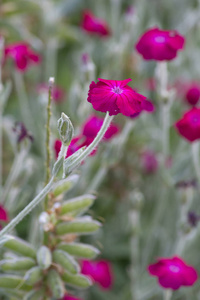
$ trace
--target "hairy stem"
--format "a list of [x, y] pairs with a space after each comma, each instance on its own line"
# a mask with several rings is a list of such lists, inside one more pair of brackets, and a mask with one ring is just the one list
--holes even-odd
[[192, 144], [192, 155], [193, 163], [196, 174], [197, 179], [199, 184], [200, 184], [200, 169], [199, 154], [199, 142], [195, 142], [193, 143]]
[[109, 116], [109, 115], [108, 111], [105, 118], [102, 126], [97, 135], [91, 144], [83, 151], [81, 155], [70, 164], [69, 168], [72, 170], [76, 168], [96, 147], [101, 140], [104, 136], [113, 118], [113, 116]]
[[49, 182], [39, 194], [23, 209], [9, 224], [0, 231], [0, 238], [2, 238], [5, 234], [9, 233], [12, 229], [14, 229], [17, 224], [28, 214], [35, 208], [51, 190], [53, 186], [54, 182], [54, 178], [53, 176]]
[[172, 290], [168, 289], [167, 289], [165, 290], [164, 291], [164, 295], [163, 299], [166, 300], [170, 300], [172, 297]]

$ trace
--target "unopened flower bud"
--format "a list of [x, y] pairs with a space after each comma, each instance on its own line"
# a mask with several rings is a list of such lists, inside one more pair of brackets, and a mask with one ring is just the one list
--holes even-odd
[[59, 133], [62, 143], [66, 146], [68, 146], [70, 143], [74, 134], [74, 129], [72, 124], [70, 120], [66, 114], [62, 113], [61, 116], [61, 117], [58, 121], [58, 127]]

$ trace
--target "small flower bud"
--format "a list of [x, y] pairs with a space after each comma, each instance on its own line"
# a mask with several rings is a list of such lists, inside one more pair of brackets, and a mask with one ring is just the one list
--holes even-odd
[[58, 127], [59, 133], [62, 143], [66, 146], [68, 146], [70, 143], [74, 134], [74, 129], [72, 124], [69, 118], [63, 113], [62, 112], [61, 117], [58, 121]]
[[82, 258], [93, 259], [98, 255], [99, 255], [100, 251], [96, 248], [90, 245], [79, 243], [62, 243], [57, 246], [57, 249], [60, 249], [78, 258]]
[[55, 188], [53, 192], [54, 196], [56, 197], [70, 190], [77, 182], [79, 178], [79, 175], [75, 174], [74, 174], [70, 176], [63, 180], [62, 180], [55, 184]]
[[26, 272], [25, 277], [24, 279], [27, 284], [29, 285], [33, 285], [42, 279], [42, 275], [43, 276], [41, 268], [37, 266], [34, 267], [30, 269]]
[[60, 213], [61, 215], [68, 214], [72, 214], [75, 216], [83, 211], [84, 212], [93, 204], [96, 197], [93, 195], [89, 195], [89, 194], [87, 195], [83, 195], [66, 201], [62, 203], [61, 207], [61, 211]]
[[41, 246], [37, 252], [37, 259], [38, 265], [39, 265], [41, 269], [45, 270], [49, 268], [52, 262], [52, 258], [50, 250], [45, 246]]
[[51, 269], [48, 273], [47, 277], [47, 281], [50, 289], [52, 292], [54, 298], [59, 299], [63, 298], [65, 293], [65, 288], [61, 278], [60, 277], [56, 270]]
[[85, 289], [91, 286], [92, 284], [92, 282], [90, 278], [82, 275], [73, 275], [67, 272], [66, 272], [62, 275], [62, 279], [66, 282], [67, 285], [77, 288], [81, 289]]
[[35, 261], [33, 259], [24, 257], [23, 258], [19, 258], [3, 260], [0, 263], [0, 269], [4, 271], [18, 271], [27, 270], [34, 266], [35, 265]]
[[62, 250], [55, 250], [53, 253], [53, 261], [56, 263], [61, 265], [64, 269], [70, 273], [75, 274], [79, 272], [80, 272], [80, 268], [79, 264], [75, 261], [73, 257], [64, 251]]
[[27, 293], [23, 299], [26, 300], [41, 300], [45, 299], [45, 289], [44, 288], [37, 290], [38, 291], [34, 290], [30, 291], [28, 294]]
[[[10, 236], [10, 239], [5, 242], [3, 246], [15, 252], [24, 256], [30, 257], [34, 259], [35, 259], [36, 255], [36, 251], [35, 250], [32, 246], [32, 245], [19, 238]], [[8, 235], [7, 237], [9, 237]]]
[[56, 233], [59, 235], [70, 234], [74, 233], [79, 234], [87, 234], [95, 232], [100, 228], [101, 225], [102, 224], [97, 221], [83, 217], [81, 218], [74, 220], [76, 221], [69, 222], [65, 222], [61, 223], [56, 226]]

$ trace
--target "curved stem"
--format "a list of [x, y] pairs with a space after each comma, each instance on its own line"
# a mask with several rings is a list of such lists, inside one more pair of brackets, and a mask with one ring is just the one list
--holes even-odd
[[54, 178], [53, 176], [49, 182], [39, 194], [23, 209], [8, 225], [0, 231], [0, 238], [1, 238], [6, 234], [12, 230], [26, 215], [30, 213], [35, 206], [39, 204], [42, 200], [51, 190], [53, 186], [54, 182]]
[[97, 135], [93, 141], [82, 153], [82, 154], [69, 165], [69, 169], [72, 170], [76, 168], [96, 147], [101, 140], [104, 136], [104, 135], [109, 127], [110, 124], [113, 118], [113, 116], [109, 116], [109, 115], [108, 111], [105, 118], [102, 126]]

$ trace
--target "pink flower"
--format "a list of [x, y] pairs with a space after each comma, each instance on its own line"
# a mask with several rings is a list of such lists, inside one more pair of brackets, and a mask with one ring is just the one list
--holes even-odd
[[83, 19], [81, 24], [81, 28], [88, 33], [93, 34], [95, 34], [101, 36], [106, 36], [110, 35], [110, 30], [108, 24], [102, 19], [97, 18], [91, 11], [88, 10], [83, 12]]
[[146, 97], [135, 92], [132, 88], [126, 84], [131, 81], [131, 79], [121, 80], [123, 81], [111, 80], [102, 79], [98, 78], [99, 82], [95, 83], [94, 80], [90, 85], [88, 96], [88, 102], [90, 102], [95, 110], [103, 112], [107, 112], [108, 111], [110, 115], [117, 115], [119, 112], [126, 116], [130, 116], [143, 110], [143, 106], [145, 102]]
[[200, 139], [200, 109], [195, 107], [194, 107], [183, 115], [183, 116], [180, 120], [176, 122], [175, 126], [179, 133], [181, 135], [190, 142], [194, 142], [196, 140]]
[[194, 106], [197, 104], [200, 98], [200, 85], [196, 85], [194, 84], [192, 85], [188, 88], [186, 93], [185, 96], [186, 101], [191, 105]]
[[158, 168], [158, 161], [156, 156], [154, 152], [149, 150], [145, 151], [142, 155], [141, 159], [142, 165], [143, 168], [146, 173], [151, 174], [156, 172]]
[[191, 266], [187, 265], [182, 259], [176, 256], [172, 258], [163, 258], [159, 259], [157, 263], [150, 265], [148, 268], [149, 273], [153, 276], [157, 276], [160, 285], [165, 288], [170, 288], [174, 290], [178, 289], [182, 286], [192, 286], [196, 281], [198, 277], [196, 270]]
[[70, 295], [66, 294], [63, 298], [62, 300], [82, 300], [80, 299]]
[[[82, 130], [82, 134], [87, 138], [89, 138], [94, 139], [99, 131], [103, 123], [104, 119], [96, 116], [94, 115], [93, 115], [88, 118], [83, 126]], [[120, 130], [118, 126], [112, 123], [111, 123], [110, 127], [109, 127], [104, 136], [104, 139], [107, 140], [111, 139], [114, 136], [119, 133]]]
[[4, 205], [0, 205], [0, 231], [2, 228], [4, 223], [7, 223], [9, 220], [8, 214], [6, 210], [3, 206]]
[[5, 48], [5, 58], [11, 57], [14, 61], [16, 65], [17, 70], [22, 72], [26, 71], [27, 67], [33, 63], [38, 64], [40, 61], [41, 60], [39, 55], [32, 50], [29, 45], [23, 42], [20, 43], [17, 43], [9, 45]]
[[171, 60], [175, 58], [178, 50], [182, 50], [183, 49], [185, 40], [183, 36], [179, 35], [178, 32], [177, 32], [173, 30], [169, 31], [165, 30], [161, 30], [158, 28], [153, 28], [148, 30], [140, 37], [140, 38], [135, 47], [138, 52], [142, 55], [145, 60], [155, 60], [160, 61], [167, 60]]
[[[57, 86], [53, 86], [52, 93], [52, 99], [57, 103], [58, 103], [62, 102], [65, 94], [62, 88], [61, 88]], [[48, 88], [49, 90], [48, 84], [44, 83], [43, 83], [39, 85], [37, 90], [38, 90], [39, 93], [48, 93]]]
[[94, 261], [92, 262], [85, 260], [83, 261], [82, 262], [82, 274], [89, 276], [90, 276], [93, 281], [99, 284], [101, 288], [106, 289], [110, 289], [112, 285], [113, 281], [113, 276], [110, 262], [104, 260]]

